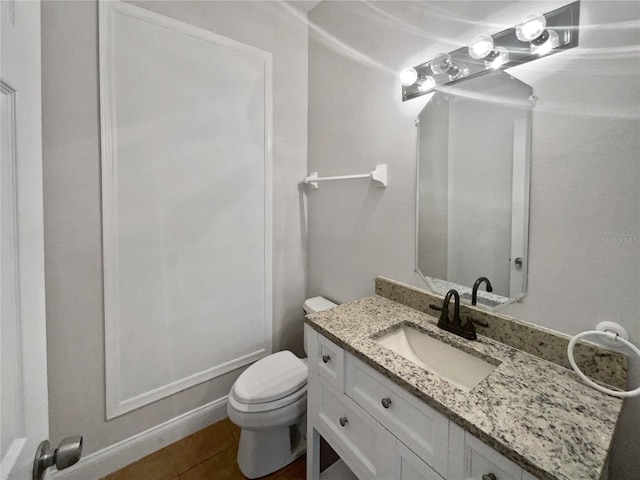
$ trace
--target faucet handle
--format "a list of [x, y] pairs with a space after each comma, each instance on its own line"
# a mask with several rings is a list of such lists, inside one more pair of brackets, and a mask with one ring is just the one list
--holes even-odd
[[444, 307], [440, 307], [440, 306], [434, 304], [430, 304], [429, 307], [430, 309], [438, 311], [442, 311]]
[[486, 322], [481, 320], [475, 319], [472, 317], [468, 316], [467, 315], [466, 320], [467, 321], [465, 325], [473, 326], [474, 324], [479, 326], [481, 327], [488, 328], [489, 324]]

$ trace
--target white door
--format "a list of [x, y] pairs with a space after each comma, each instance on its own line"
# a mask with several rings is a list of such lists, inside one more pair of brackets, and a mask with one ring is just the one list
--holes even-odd
[[39, 443], [48, 438], [48, 410], [47, 387], [44, 272], [41, 116], [40, 25], [40, 3], [36, 1], [22, 1], [2, 0], [0, 4], [1, 43], [0, 71], [1, 89], [1, 161], [0, 182], [1, 204], [1, 239], [0, 287], [1, 293], [0, 338], [0, 479], [31, 480], [33, 461]]

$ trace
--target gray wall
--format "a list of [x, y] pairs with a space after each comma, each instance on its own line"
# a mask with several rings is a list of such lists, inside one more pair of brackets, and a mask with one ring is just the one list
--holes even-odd
[[[481, 33], [492, 33], [513, 25], [528, 13], [554, 9], [566, 2], [371, 2], [323, 2], [309, 14], [309, 170], [331, 175], [366, 172], [379, 162], [389, 164], [389, 187], [379, 191], [365, 181], [324, 184], [309, 194], [309, 295], [325, 295], [341, 303], [374, 293], [373, 280], [377, 274], [426, 288], [414, 271], [415, 225], [415, 152], [416, 134], [413, 121], [425, 103], [424, 98], [401, 103], [397, 71], [459, 47]], [[528, 296], [521, 303], [510, 306], [504, 312], [521, 319], [570, 334], [590, 329], [603, 319], [623, 324], [636, 344], [640, 344], [640, 183], [638, 106], [640, 102], [640, 63], [636, 52], [640, 41], [638, 29], [629, 25], [640, 18], [639, 2], [582, 1], [580, 47], [508, 71], [533, 87], [539, 99], [533, 117]], [[640, 419], [640, 398], [627, 401], [612, 457], [614, 479], [640, 478], [636, 432]], [[640, 384], [640, 363], [631, 367], [632, 385]]]
[[[177, 394], [105, 423], [103, 298], [102, 293], [100, 175], [100, 144], [98, 86], [97, 4], [93, 2], [69, 2], [42, 2], [42, 44], [45, 244], [50, 423], [51, 440], [54, 445], [65, 435], [80, 433], [85, 436], [85, 453], [94, 452], [227, 394], [232, 383], [240, 372], [234, 372]], [[302, 354], [302, 317], [300, 308], [305, 297], [306, 261], [304, 212], [297, 184], [306, 174], [307, 126], [307, 16], [297, 17], [276, 2], [139, 2], [141, 6], [273, 53], [274, 71], [274, 135], [273, 139], [274, 179], [274, 231], [273, 287], [274, 349], [291, 348], [298, 354]]]

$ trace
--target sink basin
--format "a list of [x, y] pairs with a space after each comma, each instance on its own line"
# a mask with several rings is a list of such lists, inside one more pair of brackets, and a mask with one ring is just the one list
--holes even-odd
[[472, 389], [497, 368], [497, 366], [440, 341], [432, 337], [428, 334], [406, 325], [402, 326], [395, 330], [378, 338], [373, 338], [374, 341], [429, 371], [467, 391]]

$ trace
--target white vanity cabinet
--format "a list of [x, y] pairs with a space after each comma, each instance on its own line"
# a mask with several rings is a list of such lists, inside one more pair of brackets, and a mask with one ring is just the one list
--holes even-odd
[[533, 476], [477, 439], [422, 401], [305, 324], [305, 340], [307, 347], [309, 372], [308, 387], [308, 442], [307, 479], [312, 480], [322, 478], [319, 472], [319, 435], [324, 438], [360, 480], [378, 479], [385, 480], [536, 480]]
[[531, 476], [527, 477], [528, 473], [523, 471], [519, 466], [498, 453], [467, 432], [457, 425], [451, 422], [450, 424], [449, 463], [448, 478], [452, 480], [465, 480], [469, 479], [494, 480], [526, 480], [536, 478]]

